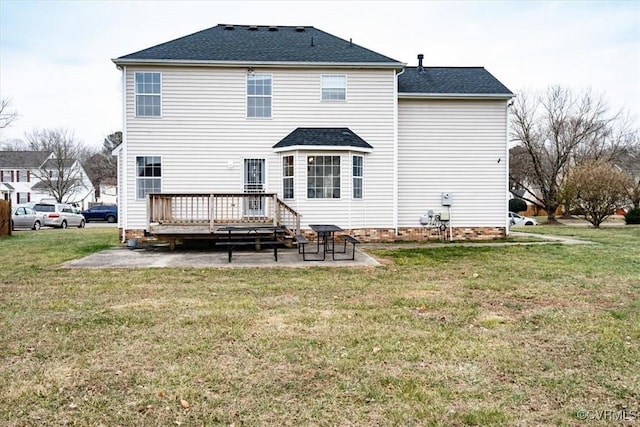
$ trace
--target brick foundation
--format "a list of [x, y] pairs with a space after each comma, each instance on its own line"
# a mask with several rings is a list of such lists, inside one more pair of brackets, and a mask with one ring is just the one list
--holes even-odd
[[[449, 240], [449, 229], [441, 233], [437, 230], [432, 230], [422, 227], [399, 228], [397, 236], [393, 228], [366, 228], [346, 230], [341, 234], [348, 234], [363, 242], [373, 243], [382, 242], [407, 241], [430, 241], [442, 239]], [[455, 241], [474, 240], [489, 240], [506, 238], [506, 229], [503, 227], [453, 227], [453, 238]], [[141, 229], [126, 230], [125, 239], [137, 239], [141, 243], [157, 240], [152, 236], [145, 236], [145, 231]], [[315, 240], [316, 236], [312, 230], [302, 230], [302, 234], [308, 239]], [[119, 229], [119, 234], [122, 235], [122, 229]]]

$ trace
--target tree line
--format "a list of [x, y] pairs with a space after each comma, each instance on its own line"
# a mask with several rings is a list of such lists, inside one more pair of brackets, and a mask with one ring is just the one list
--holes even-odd
[[561, 206], [567, 214], [575, 212], [597, 227], [617, 208], [630, 204], [640, 209], [640, 141], [639, 132], [631, 118], [620, 113], [611, 114], [603, 96], [596, 96], [590, 90], [577, 93], [565, 87], [551, 86], [545, 92], [531, 93], [523, 92], [516, 97], [510, 110], [510, 140], [514, 145], [510, 150], [509, 186], [511, 191], [533, 205], [547, 212], [547, 222], [552, 223], [557, 222], [556, 213]]

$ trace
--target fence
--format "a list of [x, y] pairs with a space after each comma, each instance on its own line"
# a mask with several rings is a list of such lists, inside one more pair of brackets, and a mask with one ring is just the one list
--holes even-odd
[[11, 235], [12, 230], [11, 229], [11, 201], [4, 200], [0, 200], [0, 237], [7, 236]]

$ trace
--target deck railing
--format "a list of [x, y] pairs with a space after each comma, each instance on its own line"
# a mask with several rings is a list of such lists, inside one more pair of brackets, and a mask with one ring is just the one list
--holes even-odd
[[285, 203], [279, 199], [275, 193], [222, 193], [204, 194], [150, 193], [147, 200], [148, 230], [153, 225], [208, 225], [210, 232], [214, 232], [219, 227], [227, 225], [252, 224], [267, 224], [285, 227], [295, 234], [300, 234], [300, 215]]

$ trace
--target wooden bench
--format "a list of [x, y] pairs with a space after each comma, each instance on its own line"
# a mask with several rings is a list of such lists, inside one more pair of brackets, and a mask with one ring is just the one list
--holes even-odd
[[[342, 251], [336, 251], [334, 246], [333, 256], [333, 260], [355, 260], [355, 255], [356, 245], [360, 243], [360, 241], [353, 237], [349, 235], [340, 235], [339, 238], [343, 240], [344, 245]], [[350, 258], [336, 258], [336, 253], [343, 254], [347, 254], [347, 244], [351, 245], [352, 249]]]
[[298, 246], [298, 253], [302, 255], [304, 261], [321, 261], [325, 260], [325, 252], [323, 247], [323, 254], [322, 258], [307, 258], [307, 254], [319, 254], [319, 243], [318, 248], [315, 252], [307, 252], [306, 247], [309, 243], [308, 239], [306, 239], [303, 235], [297, 234], [294, 238]]

